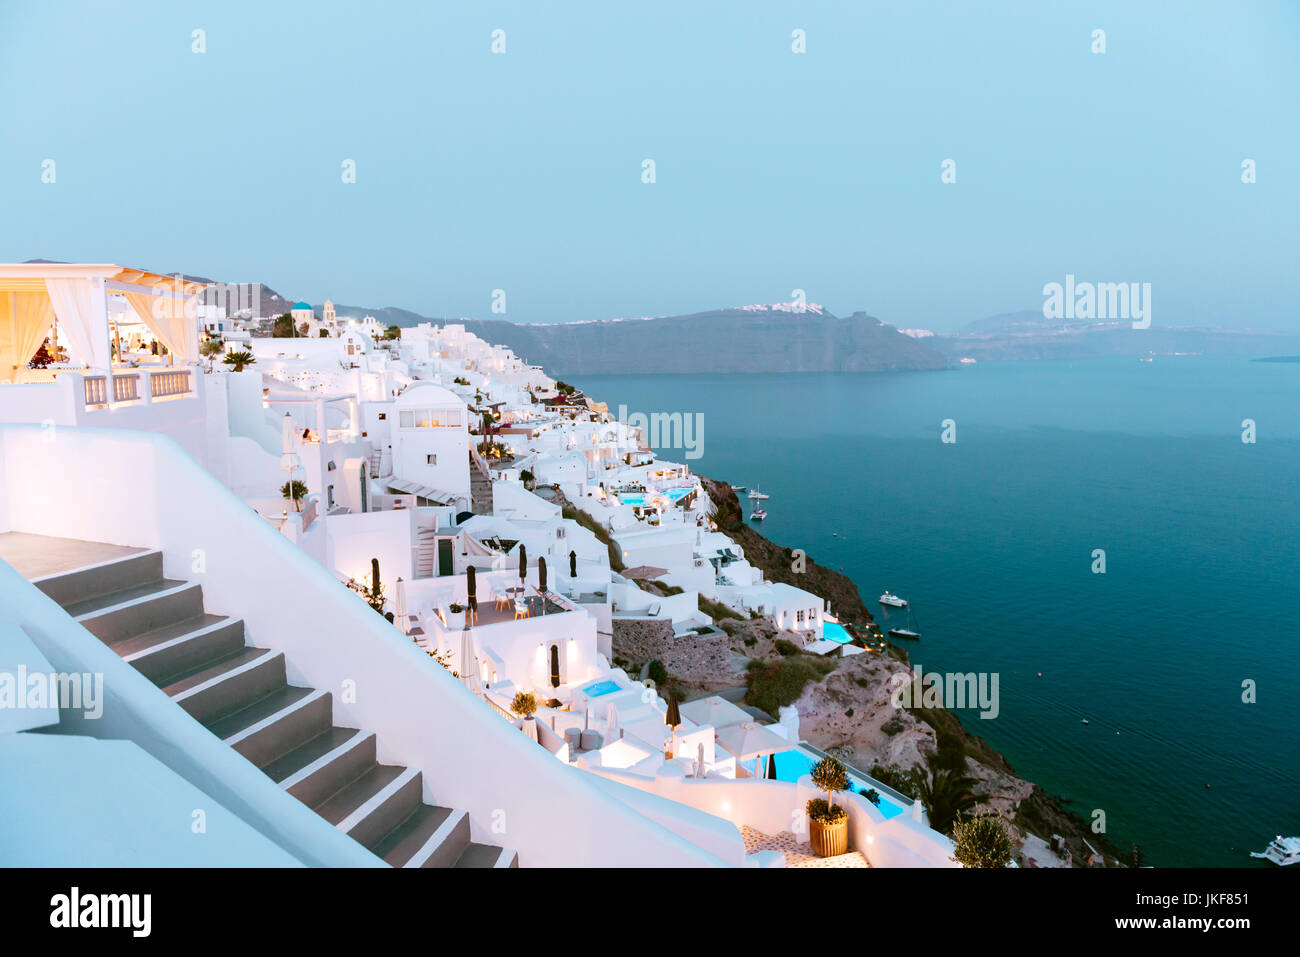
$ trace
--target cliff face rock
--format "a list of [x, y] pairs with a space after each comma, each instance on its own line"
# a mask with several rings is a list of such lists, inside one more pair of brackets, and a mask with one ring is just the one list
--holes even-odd
[[852, 579], [841, 573], [817, 564], [810, 556], [805, 558], [803, 572], [794, 572], [792, 550], [771, 542], [745, 523], [738, 498], [729, 484], [699, 476], [707, 495], [714, 506], [713, 518], [718, 528], [742, 546], [747, 560], [762, 571], [767, 579], [801, 588], [826, 599], [832, 612], [842, 619], [859, 624], [873, 621]]
[[735, 684], [737, 675], [726, 635], [692, 635], [675, 638], [671, 621], [664, 619], [615, 619], [612, 623], [612, 643], [615, 654], [631, 662], [642, 663], [657, 659], [664, 665], [669, 675], [692, 687], [728, 687]]

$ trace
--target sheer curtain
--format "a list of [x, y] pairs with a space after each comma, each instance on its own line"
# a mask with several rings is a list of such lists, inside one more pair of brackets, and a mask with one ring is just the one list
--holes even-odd
[[12, 383], [18, 381], [30, 360], [48, 334], [54, 318], [54, 310], [48, 295], [39, 291], [7, 292], [0, 291], [0, 381]]
[[[102, 310], [95, 310], [94, 296], [103, 294], [92, 280], [83, 278], [65, 279], [46, 278], [45, 283], [50, 301], [71, 357], [93, 369], [108, 370], [111, 364], [106, 315]], [[104, 328], [99, 330], [92, 328], [96, 322], [103, 322]]]
[[136, 313], [150, 330], [179, 361], [196, 362], [198, 358], [197, 345], [197, 312], [186, 299], [168, 294], [157, 295], [127, 292], [123, 294]]

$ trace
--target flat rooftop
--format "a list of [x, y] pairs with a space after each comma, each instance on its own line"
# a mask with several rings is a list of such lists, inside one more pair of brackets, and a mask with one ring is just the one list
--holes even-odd
[[142, 548], [78, 540], [11, 531], [0, 533], [0, 557], [27, 579], [33, 580], [146, 551]]

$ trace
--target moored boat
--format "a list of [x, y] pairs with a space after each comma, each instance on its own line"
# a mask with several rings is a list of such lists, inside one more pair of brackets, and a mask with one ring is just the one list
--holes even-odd
[[767, 512], [761, 508], [755, 508], [751, 514], [751, 520], [757, 521], [761, 521], [766, 518]]
[[886, 590], [879, 598], [880, 604], [896, 607], [905, 607], [909, 604], [905, 599], [893, 594]]
[[1268, 846], [1264, 852], [1251, 852], [1250, 857], [1268, 860], [1280, 866], [1287, 866], [1293, 864], [1300, 863], [1300, 837], [1293, 836], [1285, 837], [1278, 835]]

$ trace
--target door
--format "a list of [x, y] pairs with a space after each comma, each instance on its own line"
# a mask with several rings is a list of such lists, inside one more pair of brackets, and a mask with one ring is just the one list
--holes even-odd
[[439, 539], [438, 544], [438, 576], [445, 576], [452, 575], [454, 571], [453, 548], [453, 541], [450, 539]]

